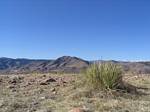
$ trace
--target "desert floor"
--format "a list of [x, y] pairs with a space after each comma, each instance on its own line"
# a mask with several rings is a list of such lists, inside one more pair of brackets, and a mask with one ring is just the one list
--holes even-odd
[[106, 92], [92, 90], [88, 87], [84, 86], [84, 82], [82, 82], [82, 74], [28, 74], [26, 75], [0, 75], [0, 112], [71, 112], [70, 110], [78, 108], [82, 109], [86, 112], [150, 112], [150, 75], [125, 75], [123, 80], [135, 86], [140, 87], [138, 90], [139, 94], [135, 93], [130, 93], [113, 91], [105, 93]]

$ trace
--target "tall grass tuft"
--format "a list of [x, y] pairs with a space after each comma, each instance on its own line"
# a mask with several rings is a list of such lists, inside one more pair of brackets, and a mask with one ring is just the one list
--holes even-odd
[[96, 89], [116, 89], [122, 82], [122, 70], [120, 66], [116, 64], [109, 62], [102, 62], [100, 63], [96, 63], [91, 65], [86, 71], [85, 77], [86, 79], [87, 85], [88, 83], [90, 87], [91, 86]]

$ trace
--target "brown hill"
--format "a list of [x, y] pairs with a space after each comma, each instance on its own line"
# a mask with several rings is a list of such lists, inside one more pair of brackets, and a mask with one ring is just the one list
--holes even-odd
[[[64, 56], [54, 60], [40, 60], [22, 59], [18, 59], [4, 58], [0, 58], [0, 74], [9, 73], [22, 73], [39, 72], [68, 72], [77, 73], [86, 68], [95, 61], [88, 61], [75, 57], [68, 56]], [[120, 64], [121, 65], [122, 65], [125, 72], [139, 73], [144, 74], [150, 74], [150, 62], [129, 62], [115, 61], [111, 61], [111, 62]], [[97, 61], [100, 62], [102, 61]]]
[[79, 72], [83, 69], [87, 68], [89, 64], [89, 62], [76, 57], [66, 56], [62, 56], [64, 57], [61, 57], [55, 60], [36, 60], [20, 59], [3, 58], [0, 58], [0, 73], [20, 73], [37, 72], [59, 72], [57, 71], [66, 72]]

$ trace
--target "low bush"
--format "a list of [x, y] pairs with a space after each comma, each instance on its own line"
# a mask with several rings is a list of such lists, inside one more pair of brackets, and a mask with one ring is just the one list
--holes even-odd
[[89, 85], [87, 86], [91, 86], [95, 89], [116, 89], [122, 82], [122, 69], [119, 65], [109, 62], [100, 62], [102, 63], [97, 63], [90, 65], [90, 66], [86, 71], [84, 77], [85, 75], [86, 83]]

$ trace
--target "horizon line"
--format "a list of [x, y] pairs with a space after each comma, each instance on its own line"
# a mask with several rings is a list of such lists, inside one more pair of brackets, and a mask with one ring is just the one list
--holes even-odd
[[66, 56], [69, 57], [76, 57], [82, 59], [86, 61], [101, 61], [99, 60], [108, 61], [115, 61], [128, 62], [150, 62], [150, 60], [144, 59], [146, 60], [142, 59], [141, 60], [135, 59], [136, 60], [123, 59], [103, 59], [105, 58], [99, 59], [87, 59], [77, 56], [64, 55], [64, 56], [59, 56], [55, 58], [37, 58], [23, 57], [6, 57], [8, 56], [4, 57], [6, 56], [1, 56], [0, 59], [2, 58], [13, 59], [21, 59], [34, 60], [55, 60], [62, 57]]

